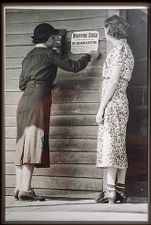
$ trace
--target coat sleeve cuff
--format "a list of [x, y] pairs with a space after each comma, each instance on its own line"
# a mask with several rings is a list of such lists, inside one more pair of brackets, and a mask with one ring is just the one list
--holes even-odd
[[91, 61], [91, 55], [89, 54], [85, 54], [85, 58], [86, 57], [88, 61]]

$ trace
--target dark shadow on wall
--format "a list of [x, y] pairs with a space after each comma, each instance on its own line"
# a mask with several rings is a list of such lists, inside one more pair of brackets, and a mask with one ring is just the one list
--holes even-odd
[[[135, 60], [135, 64], [133, 73], [132, 78], [129, 85], [128, 92], [128, 97], [130, 105], [130, 115], [128, 124], [127, 135], [127, 150], [129, 162], [129, 166], [127, 175], [127, 179], [128, 183], [132, 181], [138, 183], [137, 190], [141, 182], [147, 182], [148, 178], [148, 148], [147, 144], [148, 140], [148, 136], [147, 132], [148, 128], [147, 102], [147, 83], [148, 85], [147, 78], [148, 80], [147, 73], [147, 60], [148, 62], [147, 53], [147, 49], [148, 51], [147, 44], [148, 37], [147, 28], [147, 11], [137, 10], [132, 9], [127, 11], [126, 18], [130, 25], [129, 37], [128, 41], [131, 47]], [[148, 190], [144, 189], [146, 193], [142, 193], [147, 197], [147, 191]], [[143, 189], [141, 185], [140, 186]]]

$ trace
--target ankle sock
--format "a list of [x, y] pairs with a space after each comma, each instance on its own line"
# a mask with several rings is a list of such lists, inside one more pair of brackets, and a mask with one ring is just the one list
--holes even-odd
[[116, 192], [120, 193], [124, 193], [125, 191], [125, 184], [119, 183], [117, 183], [116, 186]]

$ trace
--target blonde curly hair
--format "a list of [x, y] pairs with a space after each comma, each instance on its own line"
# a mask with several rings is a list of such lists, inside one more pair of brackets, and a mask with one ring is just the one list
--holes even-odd
[[122, 17], [115, 15], [114, 15], [110, 17], [105, 20], [105, 28], [107, 28], [107, 34], [117, 39], [126, 38], [128, 37], [128, 33], [129, 25]]

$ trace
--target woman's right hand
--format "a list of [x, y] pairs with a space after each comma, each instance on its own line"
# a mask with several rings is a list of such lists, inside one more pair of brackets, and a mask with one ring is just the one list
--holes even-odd
[[100, 108], [96, 116], [96, 123], [99, 124], [103, 124], [104, 120], [104, 111], [101, 107], [101, 110]]
[[95, 51], [93, 50], [88, 53], [91, 57], [92, 60], [95, 59], [99, 58], [99, 56], [100, 58], [102, 54], [98, 51]]

